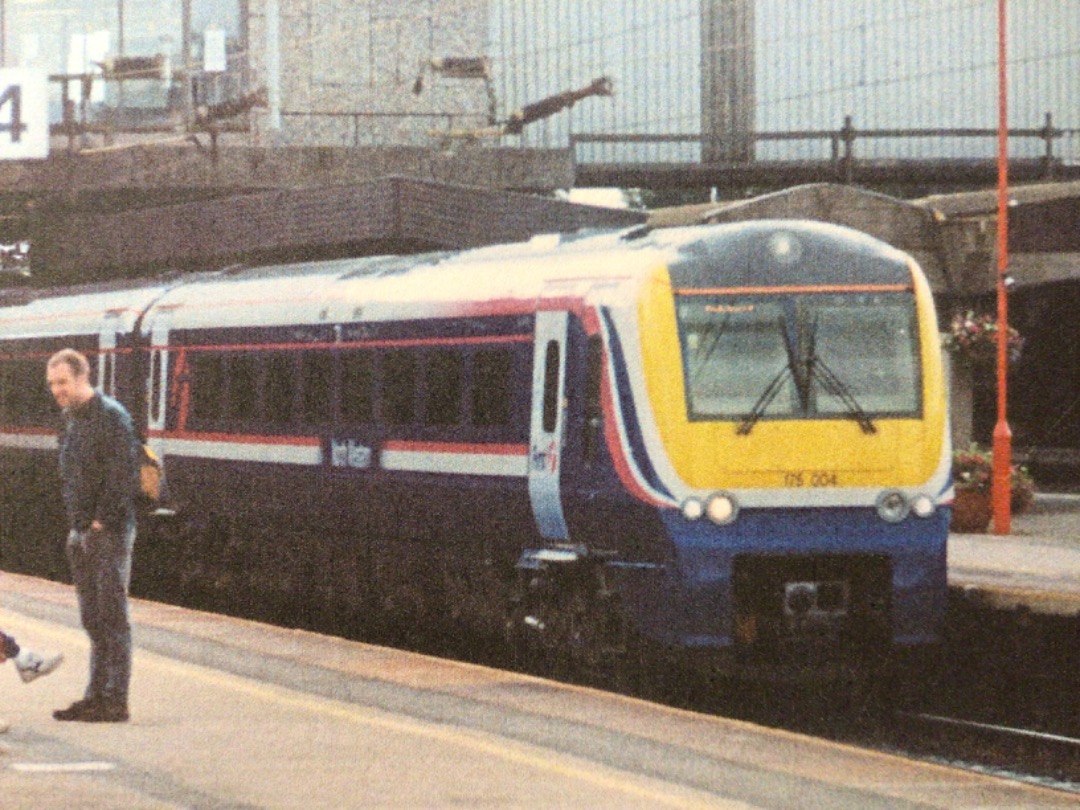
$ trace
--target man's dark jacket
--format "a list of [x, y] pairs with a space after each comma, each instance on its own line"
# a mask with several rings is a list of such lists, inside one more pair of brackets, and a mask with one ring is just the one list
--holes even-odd
[[138, 482], [139, 444], [130, 415], [119, 402], [96, 391], [94, 397], [82, 405], [65, 411], [65, 424], [60, 433], [60, 470], [63, 498], [70, 527], [86, 531], [96, 518], [111, 532], [123, 531], [135, 518], [135, 498]]

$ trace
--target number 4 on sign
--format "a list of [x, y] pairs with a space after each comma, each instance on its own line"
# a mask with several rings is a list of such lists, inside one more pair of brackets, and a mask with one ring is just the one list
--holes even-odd
[[0, 68], [0, 160], [44, 159], [48, 157], [50, 133], [48, 76], [44, 71], [20, 68]]
[[[10, 85], [0, 93], [0, 133], [10, 133], [9, 137], [12, 143], [18, 143], [21, 139], [21, 135], [28, 128], [22, 121], [22, 94], [20, 85]], [[4, 113], [5, 107], [10, 107], [10, 115], [5, 118]]]

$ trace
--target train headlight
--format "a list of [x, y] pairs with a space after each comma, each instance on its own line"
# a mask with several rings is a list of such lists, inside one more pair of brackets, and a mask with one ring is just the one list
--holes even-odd
[[705, 506], [705, 513], [712, 522], [718, 525], [725, 525], [734, 521], [738, 513], [738, 505], [732, 496], [725, 493], [716, 493], [710, 496]]
[[690, 497], [683, 501], [681, 508], [682, 515], [688, 520], [693, 521], [699, 520], [705, 514], [705, 506], [702, 500], [696, 497]]
[[911, 510], [917, 517], [924, 518], [930, 517], [935, 512], [935, 505], [933, 499], [929, 496], [925, 494], [921, 494], [913, 498], [910, 505]]
[[879, 516], [884, 520], [891, 523], [899, 522], [906, 518], [910, 509], [910, 505], [902, 493], [895, 491], [883, 492], [878, 498], [876, 505]]

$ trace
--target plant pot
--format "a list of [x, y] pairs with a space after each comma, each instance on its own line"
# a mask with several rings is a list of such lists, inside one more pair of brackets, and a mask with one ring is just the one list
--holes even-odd
[[951, 531], [961, 533], [986, 533], [992, 517], [992, 507], [990, 494], [976, 489], [961, 489], [957, 488], [955, 493], [950, 526]]
[[1011, 492], [1010, 508], [1012, 514], [1022, 514], [1028, 511], [1034, 502], [1034, 491], [1028, 488], [1022, 489], [1014, 487]]

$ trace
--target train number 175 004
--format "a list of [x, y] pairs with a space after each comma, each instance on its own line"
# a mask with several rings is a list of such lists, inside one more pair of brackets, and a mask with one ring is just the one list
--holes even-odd
[[783, 485], [790, 488], [809, 487], [832, 487], [839, 486], [839, 478], [836, 471], [820, 470], [812, 471], [788, 471], [783, 474]]

